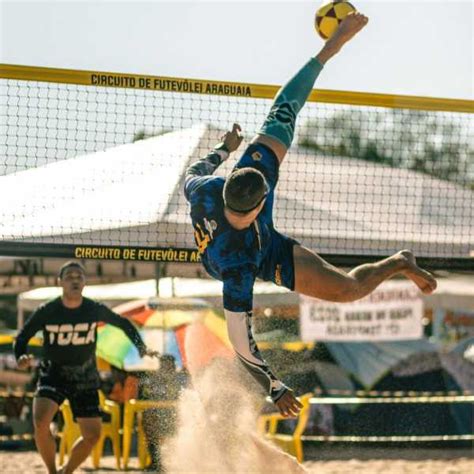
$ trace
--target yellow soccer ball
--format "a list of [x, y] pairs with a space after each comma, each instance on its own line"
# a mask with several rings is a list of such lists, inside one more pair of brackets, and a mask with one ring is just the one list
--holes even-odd
[[349, 2], [342, 0], [337, 0], [327, 3], [326, 3], [317, 10], [315, 18], [315, 28], [318, 34], [325, 40], [329, 39], [334, 33], [341, 22], [350, 13], [356, 11], [356, 8]]

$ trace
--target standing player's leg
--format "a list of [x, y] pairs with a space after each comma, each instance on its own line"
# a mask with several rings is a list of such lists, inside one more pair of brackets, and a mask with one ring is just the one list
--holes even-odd
[[293, 139], [297, 115], [304, 105], [324, 64], [340, 50], [342, 46], [367, 24], [368, 18], [358, 12], [348, 16], [341, 24], [337, 31], [326, 43], [318, 55], [310, 59], [296, 75], [278, 92], [270, 112], [257, 136], [253, 138], [252, 143], [261, 143], [271, 148], [281, 163], [285, 156], [288, 149], [291, 145]]
[[401, 274], [410, 279], [418, 286], [423, 293], [429, 294], [435, 290], [437, 284], [432, 275], [418, 266], [412, 253], [406, 250], [397, 253], [376, 263], [360, 265], [347, 273], [333, 266], [316, 254], [299, 245], [294, 245], [293, 252], [295, 281], [294, 290], [305, 295], [336, 302], [347, 302], [357, 300], [371, 293], [379, 284], [397, 274]]
[[54, 401], [48, 398], [42, 397], [35, 397], [33, 401], [33, 417], [35, 441], [38, 451], [42, 458], [45, 464], [49, 474], [56, 474], [55, 460], [56, 450], [56, 442], [50, 430], [50, 425], [60, 406]]
[[86, 459], [91, 452], [94, 446], [100, 438], [102, 421], [100, 414], [100, 404], [97, 389], [91, 390], [75, 390], [67, 395], [71, 406], [72, 411], [81, 431], [81, 436], [74, 444], [67, 463], [59, 470], [60, 474], [70, 474]]
[[67, 463], [60, 471], [61, 474], [69, 474], [71, 473], [84, 462], [91, 452], [94, 446], [100, 438], [101, 430], [101, 417], [96, 417], [94, 418], [77, 418], [77, 422], [80, 428], [81, 436], [74, 444]]

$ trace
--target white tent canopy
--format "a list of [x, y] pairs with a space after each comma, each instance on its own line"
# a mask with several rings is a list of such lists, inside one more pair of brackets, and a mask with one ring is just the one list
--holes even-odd
[[[202, 279], [171, 278], [167, 277], [159, 280], [159, 298], [170, 298], [174, 297], [185, 298], [194, 298], [198, 297], [208, 301], [218, 307], [222, 306], [222, 283], [216, 280]], [[147, 299], [157, 295], [156, 279], [126, 283], [103, 285], [88, 285], [84, 288], [83, 296], [100, 301], [112, 307], [128, 301], [139, 299]], [[254, 306], [270, 306], [278, 304], [298, 304], [297, 295], [284, 288], [265, 282], [257, 282], [254, 288]], [[18, 327], [22, 327], [24, 320], [24, 312], [35, 310], [40, 304], [60, 296], [62, 292], [61, 287], [44, 287], [21, 293], [17, 296]]]
[[[156, 295], [156, 280], [141, 281], [126, 283], [99, 285], [87, 285], [83, 291], [83, 296], [103, 302], [112, 307], [118, 304], [135, 299], [143, 299], [150, 298]], [[32, 311], [36, 309], [42, 303], [61, 296], [62, 292], [62, 288], [57, 286], [55, 287], [47, 287], [39, 288], [25, 292], [19, 294], [17, 298], [17, 306], [19, 310]]]
[[[156, 246], [177, 245], [192, 242], [182, 230], [180, 243], [176, 242], [176, 233], [163, 241], [164, 231], [158, 224], [176, 222], [170, 216], [170, 199], [178, 194], [178, 188], [186, 167], [191, 157], [198, 159], [197, 150], [204, 136], [210, 133], [204, 125], [191, 129], [175, 132], [71, 159], [48, 164], [44, 166], [0, 177], [0, 195], [2, 222], [2, 239], [7, 240], [24, 240], [39, 242], [106, 245], [110, 244]], [[184, 211], [177, 222], [186, 223], [186, 215]]]
[[[0, 177], [0, 212], [2, 217], [1, 240], [83, 245], [107, 245], [194, 248], [193, 234], [182, 188], [186, 168], [209, 150], [223, 133], [204, 124], [171, 133], [87, 155]], [[290, 151], [281, 169], [281, 177], [275, 204], [275, 226], [320, 253], [385, 255], [406, 247], [425, 257], [468, 257], [474, 249], [474, 192], [448, 182], [435, 179], [423, 174], [348, 158], [322, 157], [312, 152], [294, 147]], [[231, 158], [218, 172], [225, 175], [235, 161]]]

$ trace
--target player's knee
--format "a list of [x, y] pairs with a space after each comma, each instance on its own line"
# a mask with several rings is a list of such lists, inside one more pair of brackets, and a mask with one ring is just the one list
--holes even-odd
[[92, 446], [94, 446], [99, 440], [101, 432], [101, 427], [99, 426], [95, 427], [95, 426], [89, 428], [85, 430], [83, 430], [82, 435], [84, 442]]
[[280, 103], [274, 105], [258, 133], [261, 135], [271, 137], [275, 140], [283, 145], [286, 149], [290, 148], [294, 137], [296, 121], [296, 114], [289, 103]]
[[281, 163], [285, 156], [289, 148], [279, 140], [271, 136], [263, 135], [258, 133], [251, 141], [252, 144], [256, 143], [260, 143], [270, 148], [277, 157], [280, 163]]
[[33, 418], [33, 422], [34, 428], [36, 432], [49, 431], [51, 422], [52, 422], [52, 417], [47, 414], [35, 414]]

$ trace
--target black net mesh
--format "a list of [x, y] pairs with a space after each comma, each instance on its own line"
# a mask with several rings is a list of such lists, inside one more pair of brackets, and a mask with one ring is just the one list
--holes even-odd
[[[0, 244], [14, 242], [30, 244], [195, 248], [187, 205], [182, 192], [186, 167], [205, 154], [219, 141], [219, 137], [237, 121], [243, 128], [246, 139], [242, 146], [217, 173], [225, 176], [263, 121], [271, 105], [270, 99], [79, 85], [5, 79], [0, 81], [0, 222]], [[300, 114], [294, 144], [281, 167], [274, 214], [276, 227], [315, 251], [325, 254], [377, 257], [408, 247], [418, 255], [434, 259], [468, 258], [474, 250], [474, 123], [472, 114], [344, 105], [309, 102]]]

